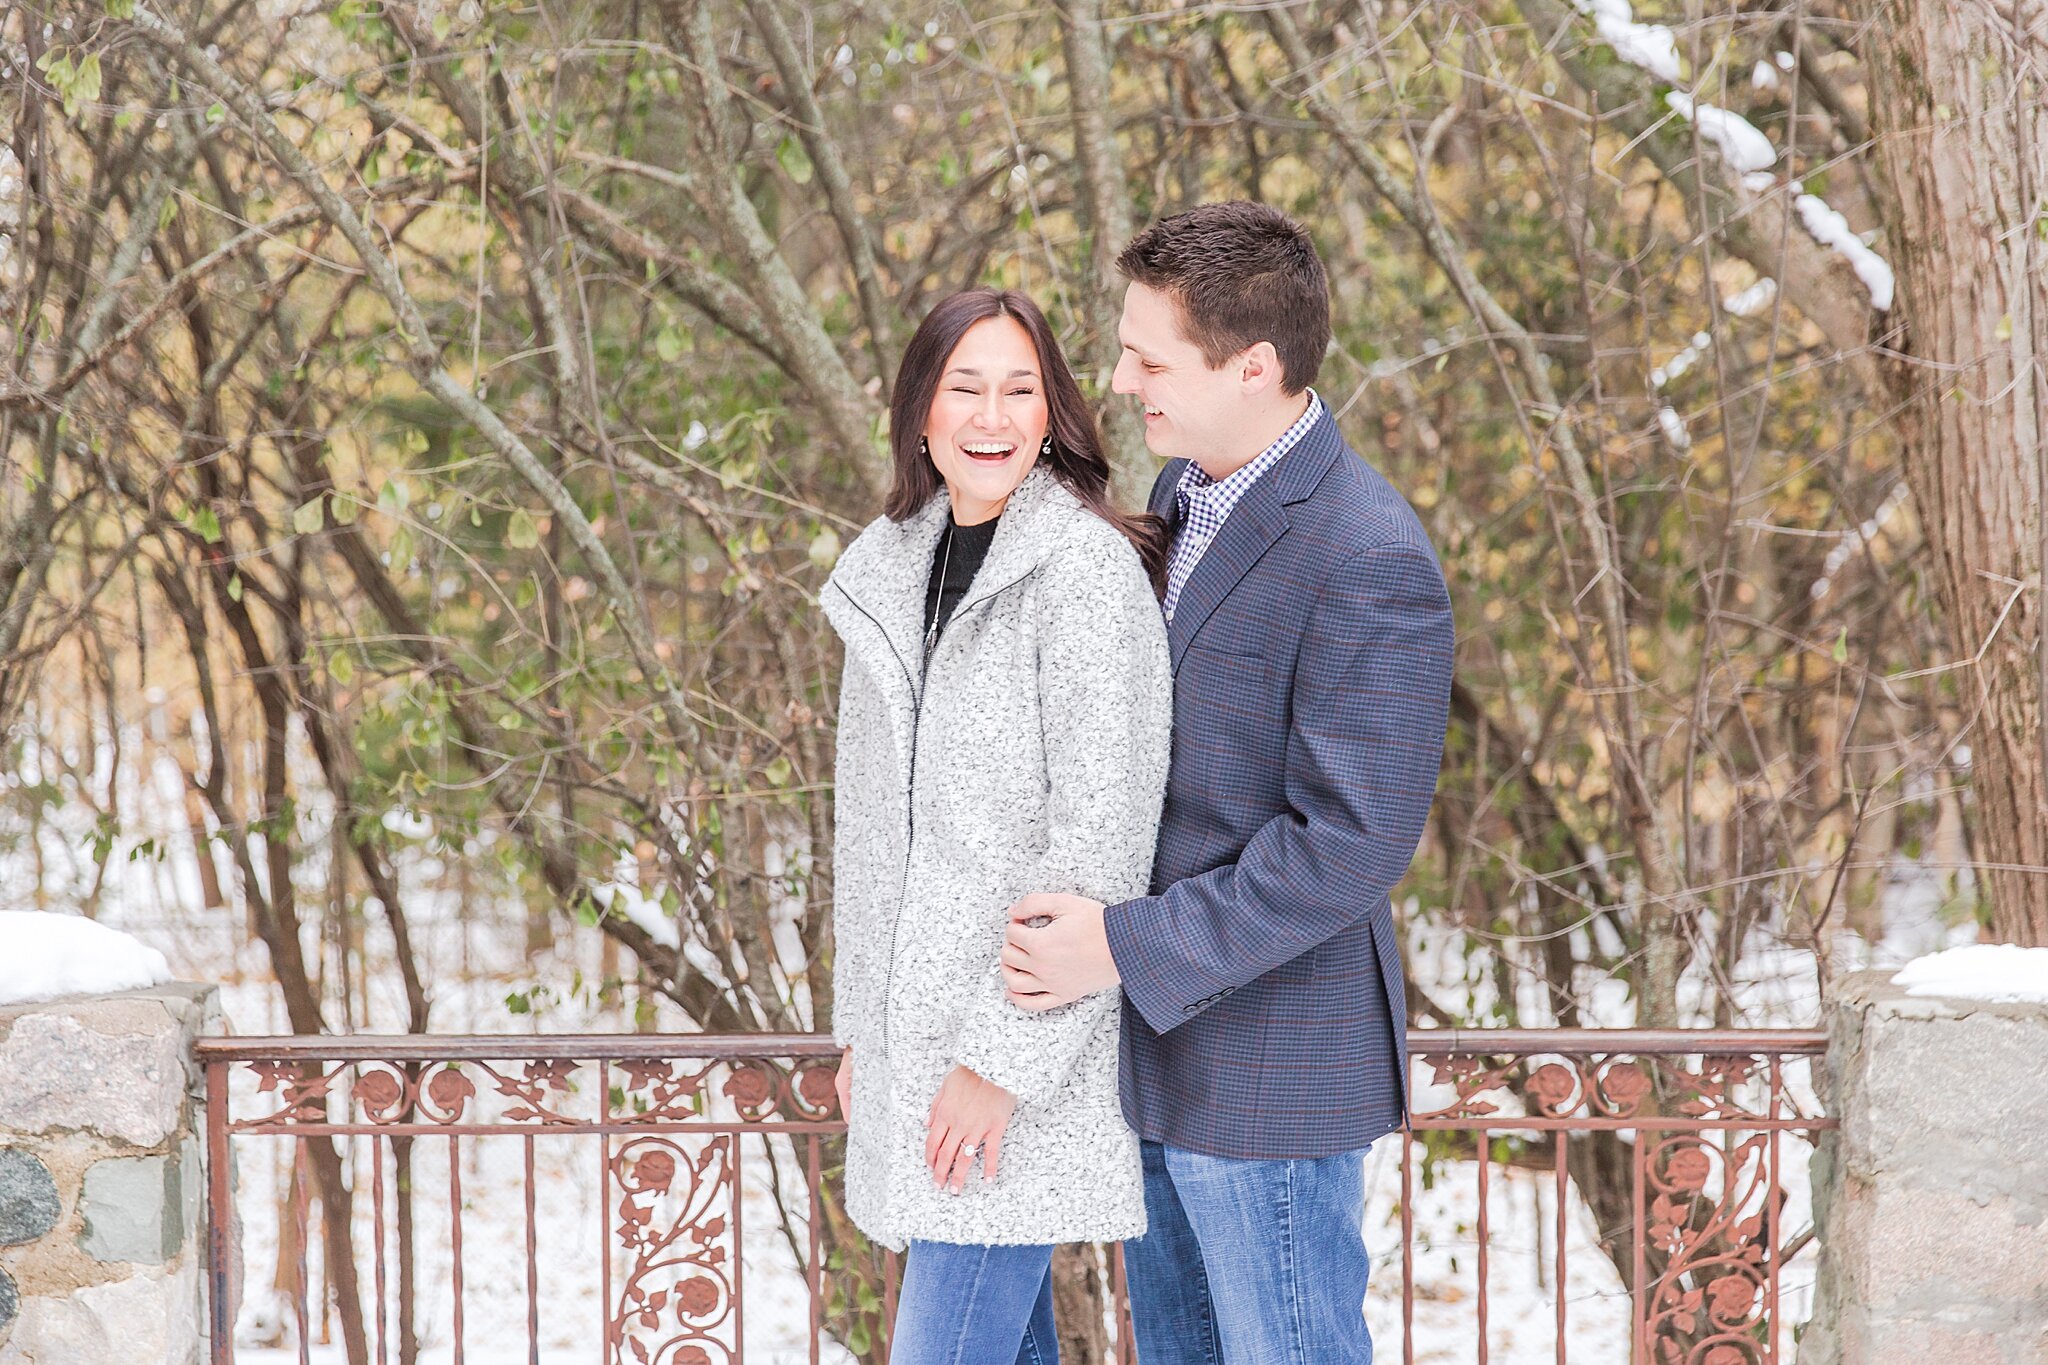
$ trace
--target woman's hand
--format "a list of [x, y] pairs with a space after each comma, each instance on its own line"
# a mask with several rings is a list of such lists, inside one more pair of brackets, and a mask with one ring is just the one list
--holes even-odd
[[841, 1120], [850, 1122], [852, 1074], [851, 1045], [843, 1047], [840, 1061], [835, 1072], [834, 1082]]
[[1003, 1135], [1016, 1104], [1015, 1096], [963, 1066], [956, 1066], [943, 1082], [930, 1110], [925, 1156], [937, 1186], [961, 1194], [977, 1152], [982, 1156], [985, 1182], [996, 1180]]

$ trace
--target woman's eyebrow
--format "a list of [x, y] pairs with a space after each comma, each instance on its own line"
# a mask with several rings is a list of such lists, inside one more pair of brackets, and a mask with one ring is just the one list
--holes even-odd
[[[983, 377], [979, 370], [963, 367], [955, 367], [946, 372], [950, 374], [960, 374], [978, 379]], [[1008, 377], [1012, 379], [1022, 377], [1037, 378], [1036, 371], [1029, 369], [1012, 370]]]

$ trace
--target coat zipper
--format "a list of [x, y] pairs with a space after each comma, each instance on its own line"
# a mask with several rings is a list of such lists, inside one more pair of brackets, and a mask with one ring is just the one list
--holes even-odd
[[898, 935], [908, 887], [908, 879], [915, 834], [915, 779], [923, 703], [930, 662], [944, 637], [944, 630], [968, 611], [1018, 585], [1036, 571], [1036, 566], [1030, 571], [985, 594], [961, 605], [942, 625], [923, 656], [917, 677], [913, 679], [901, 653], [878, 618], [839, 584], [841, 595], [867, 618], [883, 636], [911, 688], [913, 700], [912, 738], [906, 787], [906, 842], [898, 896], [892, 919], [889, 957], [886, 965], [882, 1003], [885, 1056], [891, 1052], [891, 1002]]

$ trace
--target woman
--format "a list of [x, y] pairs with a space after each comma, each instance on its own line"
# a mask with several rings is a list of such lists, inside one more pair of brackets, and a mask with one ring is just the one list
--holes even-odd
[[1031, 891], [1068, 891], [1112, 902], [1146, 891], [1169, 757], [1171, 670], [1155, 585], [1164, 576], [1165, 536], [1155, 518], [1122, 516], [1108, 501], [1108, 467], [1081, 394], [1039, 310], [1021, 293], [976, 289], [942, 300], [908, 343], [891, 408], [894, 481], [885, 512], [847, 548], [820, 597], [846, 648], [838, 737], [834, 992], [840, 1102], [848, 1120], [848, 1212], [869, 1238], [908, 1255], [891, 1347], [893, 1365], [1057, 1360], [1049, 1273], [1053, 1243], [1131, 1238], [1145, 1229], [1139, 1149], [1121, 1114], [1117, 1091], [1119, 991], [1039, 1014], [1007, 1001], [998, 964], [1009, 905]]

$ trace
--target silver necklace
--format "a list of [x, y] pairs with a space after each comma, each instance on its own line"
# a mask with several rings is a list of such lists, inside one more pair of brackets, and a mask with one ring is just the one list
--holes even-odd
[[939, 581], [939, 591], [934, 603], [933, 615], [924, 640], [924, 652], [928, 657], [935, 645], [939, 630], [946, 576], [950, 566], [950, 553], [953, 540], [952, 528], [949, 522], [945, 535], [945, 545]]

